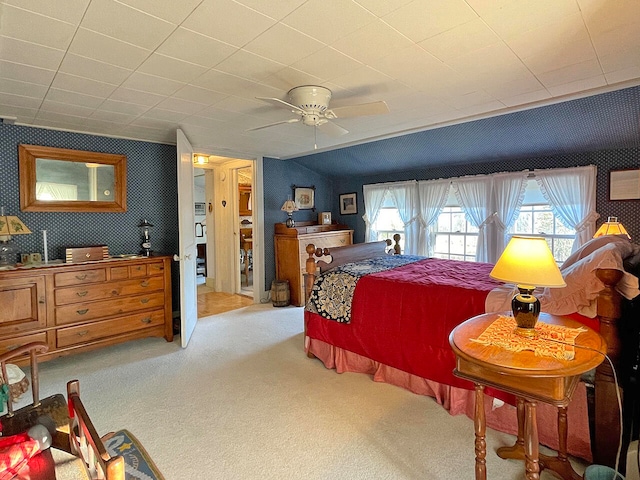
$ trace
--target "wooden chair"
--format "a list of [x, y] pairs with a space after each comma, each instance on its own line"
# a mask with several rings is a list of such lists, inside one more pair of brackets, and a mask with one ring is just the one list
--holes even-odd
[[125, 480], [125, 469], [130, 478], [143, 478], [149, 480], [165, 480], [139, 441], [127, 430], [120, 430], [99, 436], [81, 400], [78, 380], [73, 380], [67, 383], [67, 392], [70, 422], [70, 441], [72, 453], [83, 458], [93, 478], [101, 480]]
[[70, 420], [69, 437], [71, 453], [82, 458], [90, 471], [92, 478], [108, 480], [125, 480], [125, 462], [123, 456], [112, 456], [108, 453], [102, 440], [98, 434], [81, 400], [78, 380], [74, 380], [67, 383], [67, 396]]
[[[18, 347], [0, 355], [0, 371], [3, 379], [7, 379], [7, 363], [28, 364], [30, 368], [32, 399], [32, 403], [17, 410], [14, 410], [12, 395], [10, 393], [7, 400], [7, 413], [0, 418], [3, 436], [14, 435], [26, 431], [37, 423], [40, 416], [48, 416], [54, 421], [57, 427], [65, 427], [68, 423], [68, 415], [64, 395], [59, 394], [48, 397], [44, 399], [40, 399], [37, 355], [48, 351], [47, 343], [41, 342], [33, 342]], [[54, 446], [58, 439], [54, 437]]]

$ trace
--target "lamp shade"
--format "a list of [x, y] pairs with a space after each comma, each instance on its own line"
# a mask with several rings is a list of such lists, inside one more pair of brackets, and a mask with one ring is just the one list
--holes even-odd
[[281, 208], [281, 210], [287, 212], [287, 213], [291, 213], [295, 211], [296, 211], [300, 210], [294, 200], [289, 199], [287, 200], [286, 200]]
[[595, 238], [607, 235], [624, 235], [631, 239], [630, 235], [628, 233], [625, 228], [622, 224], [618, 222], [618, 218], [614, 216], [609, 216], [606, 222], [601, 225], [592, 238]]
[[541, 237], [527, 237], [513, 236], [490, 273], [490, 277], [509, 283], [529, 285], [537, 287], [546, 287], [557, 288], [566, 286], [565, 282], [545, 239]]
[[9, 235], [28, 234], [32, 233], [20, 219], [16, 216], [10, 216], [0, 215], [0, 235]]

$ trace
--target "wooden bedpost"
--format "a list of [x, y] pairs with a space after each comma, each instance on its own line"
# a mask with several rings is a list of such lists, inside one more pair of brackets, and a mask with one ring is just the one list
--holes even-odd
[[[620, 414], [614, 374], [609, 363], [606, 359], [596, 368], [595, 381], [595, 423], [594, 442], [592, 449], [594, 463], [614, 467], [620, 441]], [[596, 269], [596, 276], [606, 285], [597, 298], [597, 312], [600, 322], [600, 333], [607, 343], [607, 353], [618, 374], [621, 349], [618, 322], [621, 316], [621, 296], [614, 287], [622, 277], [623, 272], [615, 269]]]
[[317, 266], [314, 256], [318, 253], [318, 256], [322, 256], [322, 250], [318, 248], [318, 252], [317, 252], [314, 244], [308, 244], [305, 249], [308, 255], [305, 266], [306, 275], [305, 276], [305, 283], [304, 287], [305, 291], [305, 306], [307, 302], [311, 293], [311, 290], [315, 281], [316, 276]]
[[393, 250], [395, 255], [400, 255], [401, 253], [401, 248], [399, 242], [401, 238], [400, 234], [394, 234], [393, 237], [394, 242]]

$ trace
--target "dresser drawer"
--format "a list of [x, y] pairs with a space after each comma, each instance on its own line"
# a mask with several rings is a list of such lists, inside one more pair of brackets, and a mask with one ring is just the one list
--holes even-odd
[[56, 347], [60, 348], [87, 343], [99, 339], [143, 329], [164, 324], [164, 312], [161, 310], [150, 312], [146, 312], [130, 315], [109, 320], [99, 321], [88, 324], [70, 327], [61, 328], [56, 331]]
[[110, 280], [124, 280], [129, 278], [129, 270], [128, 266], [121, 266], [117, 267], [111, 267], [110, 270]]
[[12, 335], [27, 331], [46, 327], [46, 304], [45, 277], [41, 275], [32, 276], [9, 279], [0, 279], [0, 335]]
[[55, 287], [74, 285], [80, 285], [89, 283], [104, 282], [106, 279], [106, 272], [105, 268], [99, 268], [95, 269], [87, 269], [73, 272], [55, 273]]
[[300, 240], [300, 251], [306, 253], [306, 246], [311, 243], [315, 245], [316, 248], [326, 248], [350, 245], [351, 243], [351, 232], [338, 232], [336, 233], [317, 235], [318, 236], [312, 235]]
[[46, 342], [46, 332], [42, 332], [40, 333], [25, 335], [10, 339], [6, 339], [0, 340], [0, 355], [17, 348], [28, 343], [35, 342]]
[[164, 293], [161, 292], [144, 295], [92, 302], [86, 302], [69, 305], [59, 306], [55, 307], [55, 321], [56, 325], [80, 322], [84, 322], [95, 319], [117, 315], [132, 313], [141, 310], [145, 310], [164, 306]]
[[147, 275], [152, 276], [159, 275], [163, 275], [164, 273], [164, 264], [161, 262], [154, 262], [156, 263], [151, 263], [147, 265]]
[[147, 275], [147, 265], [142, 264], [140, 265], [130, 265], [129, 268], [129, 278], [143, 277]]
[[134, 279], [100, 284], [81, 286], [76, 286], [56, 289], [55, 294], [55, 301], [56, 305], [61, 305], [113, 298], [124, 296], [133, 295], [149, 292], [163, 290], [164, 286], [164, 281], [162, 277], [148, 277], [150, 278]]
[[[309, 255], [306, 251], [306, 246], [311, 243], [315, 245], [316, 248], [322, 248], [320, 249], [346, 246], [352, 244], [350, 232], [339, 232], [341, 233], [331, 234], [327, 236], [312, 236], [307, 239], [301, 240], [299, 248], [300, 252], [300, 265], [302, 273], [306, 271], [306, 261], [309, 257]], [[317, 257], [313, 258], [317, 260]]]

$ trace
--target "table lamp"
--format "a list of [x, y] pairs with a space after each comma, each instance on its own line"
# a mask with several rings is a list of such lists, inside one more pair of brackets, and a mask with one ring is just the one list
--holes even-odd
[[0, 207], [0, 266], [15, 265], [17, 262], [18, 249], [14, 244], [10, 242], [12, 235], [24, 234], [28, 234], [32, 233], [20, 219], [16, 216], [6, 216], [4, 212], [4, 207]]
[[292, 200], [290, 195], [281, 208], [281, 210], [287, 212], [288, 217], [285, 223], [288, 228], [291, 228], [295, 226], [295, 223], [292, 217], [292, 213], [299, 210], [297, 204]]
[[517, 325], [516, 333], [526, 337], [532, 337], [536, 335], [534, 328], [540, 313], [540, 301], [532, 294], [536, 287], [543, 287], [558, 288], [566, 286], [565, 282], [545, 239], [541, 237], [529, 237], [513, 236], [490, 273], [490, 278], [516, 284], [519, 292], [512, 300], [512, 311]]
[[628, 233], [623, 225], [619, 222], [617, 217], [613, 216], [609, 216], [606, 222], [601, 225], [592, 238], [595, 238], [607, 235], [626, 235], [628, 239], [632, 239]]
[[151, 246], [149, 230], [153, 225], [149, 223], [145, 218], [137, 227], [141, 228], [143, 239], [141, 246], [142, 250], [141, 253], [146, 256], [150, 256], [152, 251]]

